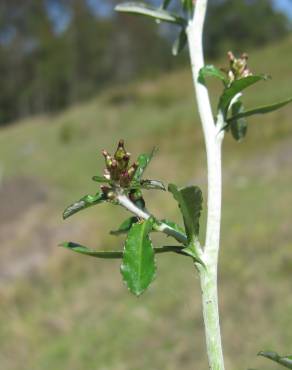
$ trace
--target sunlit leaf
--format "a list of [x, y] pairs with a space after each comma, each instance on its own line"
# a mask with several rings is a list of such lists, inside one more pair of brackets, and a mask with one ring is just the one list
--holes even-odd
[[97, 204], [101, 203], [107, 200], [105, 194], [101, 192], [98, 192], [95, 196], [87, 195], [83, 197], [78, 201], [67, 207], [63, 213], [63, 219], [65, 219], [82, 210]]
[[140, 154], [137, 160], [138, 164], [138, 167], [135, 173], [134, 178], [134, 182], [140, 182], [141, 179], [143, 174], [150, 162], [157, 150], [157, 148], [153, 148], [152, 152], [149, 154]]
[[[236, 139], [234, 140], [240, 141], [246, 136], [247, 130], [247, 122], [245, 118], [234, 118], [234, 119], [230, 121], [230, 125], [232, 136]], [[244, 111], [244, 108], [242, 102], [238, 101], [232, 105], [232, 113], [233, 117], [238, 117], [239, 114]]]
[[175, 24], [182, 25], [186, 25], [185, 19], [174, 13], [161, 8], [156, 8], [148, 4], [143, 3], [139, 2], [128, 2], [117, 5], [115, 8], [116, 11], [121, 12], [133, 14], [141, 15], [156, 19], [162, 21]]
[[200, 69], [199, 73], [198, 80], [200, 83], [205, 85], [206, 83], [206, 77], [214, 77], [220, 80], [226, 85], [227, 81], [226, 74], [225, 74], [219, 69], [213, 65], [207, 65]]
[[269, 113], [279, 109], [292, 102], [292, 97], [288, 99], [278, 103], [267, 105], [244, 111], [235, 113], [232, 114], [232, 117], [227, 120], [228, 123], [232, 121], [233, 120], [237, 120], [241, 118], [252, 116], [252, 115], [263, 114]]
[[110, 231], [110, 234], [113, 235], [117, 236], [118, 235], [124, 234], [128, 232], [132, 226], [132, 225], [138, 221], [138, 218], [136, 217], [131, 217], [127, 219], [119, 226], [120, 227], [116, 230], [114, 230]]
[[186, 187], [179, 189], [173, 184], [169, 184], [168, 190], [171, 192], [178, 203], [183, 217], [185, 228], [189, 244], [195, 241], [199, 234], [199, 220], [202, 208], [202, 203], [203, 199], [202, 197], [202, 193], [199, 187], [193, 186]]
[[224, 115], [226, 115], [231, 101], [236, 95], [248, 87], [253, 85], [258, 82], [264, 80], [266, 80], [268, 77], [264, 75], [253, 75], [247, 77], [236, 80], [232, 83], [230, 87], [226, 88], [220, 98], [218, 108], [222, 111]]
[[289, 369], [292, 369], [292, 355], [282, 356], [281, 357], [278, 353], [270, 351], [262, 351], [257, 354], [264, 357], [265, 357]]
[[126, 284], [131, 292], [138, 296], [144, 292], [153, 280], [155, 276], [156, 269], [153, 246], [148, 234], [151, 232], [154, 222], [152, 218], [149, 218], [148, 220], [133, 224], [128, 234], [125, 244], [123, 260], [121, 267], [121, 273]]
[[154, 189], [155, 190], [161, 190], [166, 191], [166, 189], [164, 185], [161, 181], [157, 180], [142, 180], [140, 185], [142, 189], [150, 190]]
[[75, 252], [86, 255], [98, 258], [109, 259], [115, 259], [122, 258], [123, 256], [123, 251], [101, 251], [93, 250], [82, 245], [76, 243], [70, 242], [65, 242], [60, 244], [60, 247], [61, 246]]
[[171, 228], [183, 234], [185, 233], [185, 230], [179, 225], [172, 221], [165, 219], [161, 220], [161, 222], [162, 222]]

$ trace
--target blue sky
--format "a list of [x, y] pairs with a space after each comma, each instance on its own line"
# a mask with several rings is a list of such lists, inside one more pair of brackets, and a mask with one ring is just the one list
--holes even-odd
[[288, 18], [292, 18], [292, 0], [274, 0], [275, 7], [280, 9], [281, 10], [282, 10], [290, 17]]

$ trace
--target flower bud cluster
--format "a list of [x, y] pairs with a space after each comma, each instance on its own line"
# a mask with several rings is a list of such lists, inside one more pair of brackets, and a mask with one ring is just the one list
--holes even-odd
[[240, 56], [242, 57], [236, 58], [234, 55], [230, 50], [227, 55], [228, 55], [229, 63], [229, 70], [227, 71], [229, 82], [231, 83], [236, 80], [247, 77], [252, 75], [252, 74], [247, 65], [248, 58], [248, 54], [244, 53]]
[[[106, 167], [104, 171], [104, 178], [113, 182], [123, 188], [128, 188], [136, 172], [138, 165], [136, 162], [131, 165], [129, 165], [130, 158], [131, 154], [126, 151], [124, 147], [124, 141], [120, 140], [114, 156], [110, 155], [106, 150], [103, 150], [102, 153], [105, 159], [105, 163]], [[110, 187], [104, 186], [100, 189], [110, 198], [112, 192]]]

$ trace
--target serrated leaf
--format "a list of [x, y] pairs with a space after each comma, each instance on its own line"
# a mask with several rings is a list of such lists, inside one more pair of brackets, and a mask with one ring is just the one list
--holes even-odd
[[138, 164], [138, 167], [133, 178], [134, 182], [140, 182], [141, 179], [143, 174], [150, 162], [157, 150], [157, 148], [153, 148], [153, 150], [148, 154], [140, 154], [137, 160]]
[[141, 180], [140, 186], [142, 189], [151, 190], [159, 190], [166, 191], [166, 189], [164, 185], [161, 181], [157, 180]]
[[232, 117], [227, 120], [228, 123], [232, 121], [232, 120], [236, 120], [242, 118], [252, 116], [252, 115], [263, 114], [269, 113], [279, 109], [292, 102], [292, 98], [290, 98], [286, 100], [278, 103], [268, 105], [255, 108], [234, 114], [233, 112]]
[[111, 181], [111, 180], [104, 178], [106, 177], [100, 176], [94, 176], [93, 175], [92, 180], [99, 183], [110, 183]]
[[[247, 121], [243, 118], [237, 118], [239, 119], [234, 119], [230, 122], [230, 126], [232, 135], [235, 139], [235, 140], [240, 141], [246, 136], [247, 130]], [[239, 114], [244, 111], [244, 108], [242, 102], [238, 101], [232, 105], [232, 114], [235, 118]]]
[[127, 2], [117, 5], [115, 8], [116, 11], [121, 12], [140, 15], [145, 16], [166, 22], [181, 25], [186, 25], [186, 20], [178, 15], [172, 12], [167, 11], [161, 8], [156, 8], [147, 4], [140, 2]]
[[186, 32], [184, 28], [182, 28], [177, 38], [173, 44], [172, 49], [172, 54], [175, 56], [177, 56], [184, 48], [187, 43], [187, 36]]
[[110, 234], [113, 235], [117, 236], [123, 234], [127, 233], [129, 231], [133, 224], [137, 222], [138, 220], [138, 218], [136, 217], [131, 217], [127, 219], [119, 226], [120, 227], [116, 230], [114, 230], [110, 231]]
[[128, 234], [125, 244], [123, 260], [121, 267], [121, 273], [125, 282], [132, 293], [138, 296], [144, 292], [153, 280], [155, 276], [156, 270], [155, 260], [153, 247], [149, 235], [152, 229], [154, 221], [151, 217], [147, 220], [133, 224]]
[[60, 246], [75, 252], [86, 255], [98, 258], [111, 259], [115, 259], [122, 258], [123, 256], [123, 251], [96, 251], [79, 244], [71, 242], [65, 242], [60, 244]]
[[254, 75], [236, 80], [232, 83], [230, 87], [226, 88], [220, 98], [219, 102], [218, 109], [222, 111], [225, 116], [226, 116], [230, 103], [234, 96], [236, 95], [248, 87], [253, 85], [258, 82], [267, 79], [267, 76], [263, 75]]
[[221, 80], [224, 84], [226, 87], [227, 80], [226, 75], [219, 69], [213, 65], [207, 65], [200, 69], [198, 79], [199, 82], [204, 85], [206, 84], [206, 77], [214, 77]]
[[63, 215], [63, 219], [67, 219], [69, 217], [82, 210], [92, 206], [103, 202], [107, 200], [105, 194], [101, 193], [103, 192], [99, 192], [95, 194], [97, 195], [91, 196], [92, 195], [87, 195], [83, 197], [78, 201], [69, 206], [64, 210]]
[[199, 220], [202, 208], [202, 203], [203, 199], [202, 197], [202, 193], [199, 187], [195, 186], [190, 186], [179, 189], [173, 184], [169, 184], [168, 190], [171, 192], [178, 203], [183, 217], [185, 228], [189, 244], [195, 241], [199, 234]]
[[259, 355], [265, 357], [287, 368], [292, 369], [292, 355], [282, 356], [281, 356], [275, 352], [269, 351], [262, 351], [257, 354]]

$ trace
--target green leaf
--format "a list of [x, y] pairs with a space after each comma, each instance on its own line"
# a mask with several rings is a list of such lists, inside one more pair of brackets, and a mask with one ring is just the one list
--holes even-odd
[[263, 75], [253, 75], [247, 77], [236, 80], [232, 83], [230, 87], [226, 88], [220, 98], [219, 103], [219, 107], [218, 105], [219, 110], [222, 110], [223, 114], [226, 116], [231, 100], [239, 93], [248, 87], [253, 85], [258, 82], [267, 79], [267, 76]]
[[171, 228], [183, 234], [185, 233], [185, 230], [179, 225], [172, 221], [165, 219], [161, 220], [161, 222], [165, 224]]
[[190, 12], [194, 11], [193, 10], [194, 5], [193, 4], [193, 0], [181, 0], [183, 7], [184, 10]]
[[142, 176], [144, 172], [157, 150], [157, 148], [153, 148], [153, 149], [150, 154], [140, 154], [137, 160], [138, 164], [138, 167], [133, 178], [134, 182], [140, 182]]
[[167, 9], [167, 8], [169, 5], [171, 1], [172, 0], [163, 0], [163, 2], [161, 6], [162, 9]]
[[[64, 242], [58, 245], [60, 246], [75, 252], [81, 254], [97, 258], [108, 259], [118, 259], [123, 258], [123, 251], [103, 251], [93, 250], [85, 246], [72, 242]], [[169, 252], [179, 253], [177, 254], [185, 254], [183, 253], [182, 253], [183, 247], [179, 246], [172, 246], [168, 245], [170, 246], [155, 247], [154, 250], [155, 254], [161, 254]]]
[[275, 352], [269, 351], [262, 351], [257, 354], [259, 355], [265, 357], [273, 361], [278, 363], [283, 366], [289, 369], [292, 369], [292, 355], [282, 356], [281, 356]]
[[166, 245], [168, 246], [156, 247], [154, 249], [155, 254], [160, 254], [169, 252], [173, 252], [179, 254], [185, 254], [181, 251], [183, 251], [183, 247], [178, 245], [179, 246], [174, 246]]
[[121, 12], [146, 16], [152, 18], [162, 21], [175, 24], [182, 25], [186, 25], [186, 20], [178, 15], [172, 12], [166, 11], [165, 9], [157, 8], [151, 6], [147, 4], [139, 2], [127, 2], [117, 5], [115, 8], [116, 11]]
[[64, 242], [59, 245], [63, 247], [71, 250], [78, 253], [98, 258], [111, 259], [115, 259], [122, 258], [123, 256], [123, 251], [99, 251], [93, 250], [79, 244], [71, 242]]
[[292, 98], [290, 98], [286, 100], [278, 103], [272, 104], [265, 106], [258, 107], [253, 109], [241, 112], [233, 113], [232, 117], [227, 120], [228, 123], [232, 121], [233, 120], [237, 120], [241, 118], [247, 117], [258, 114], [265, 114], [279, 109], [288, 104], [292, 102]]
[[[234, 140], [240, 141], [246, 136], [247, 130], [247, 122], [244, 118], [234, 118], [230, 123], [231, 130], [232, 136], [236, 139]], [[244, 111], [244, 108], [242, 102], [238, 101], [232, 105], [232, 115], [235, 117], [239, 114]]]
[[119, 226], [120, 227], [116, 230], [114, 230], [110, 231], [110, 234], [113, 235], [117, 236], [123, 234], [127, 233], [129, 231], [133, 224], [137, 222], [138, 220], [138, 218], [136, 217], [131, 217], [127, 219]]
[[143, 189], [150, 190], [154, 189], [155, 190], [161, 190], [166, 191], [166, 189], [164, 185], [161, 181], [157, 180], [141, 180], [140, 187]]
[[149, 236], [153, 226], [154, 220], [150, 217], [148, 220], [133, 224], [128, 234], [125, 244], [123, 262], [121, 266], [121, 272], [124, 280], [131, 292], [138, 296], [144, 292], [153, 280], [155, 276], [156, 269], [153, 246]]
[[177, 56], [184, 48], [187, 43], [187, 37], [186, 33], [185, 28], [182, 28], [178, 36], [173, 45], [172, 50], [172, 54], [175, 56]]
[[202, 193], [199, 187], [194, 186], [190, 186], [179, 189], [173, 184], [169, 184], [168, 190], [171, 192], [178, 203], [183, 217], [185, 228], [189, 244], [194, 242], [198, 238], [199, 232], [199, 220], [202, 208], [202, 203], [203, 199], [202, 197]]
[[225, 74], [219, 69], [213, 65], [207, 65], [200, 69], [198, 79], [199, 82], [204, 85], [206, 84], [206, 82], [205, 78], [208, 77], [214, 77], [219, 79], [224, 83], [225, 87], [227, 83], [227, 79]]
[[63, 219], [66, 219], [76, 213], [82, 210], [92, 206], [103, 202], [107, 200], [105, 194], [101, 193], [103, 192], [97, 192], [95, 196], [87, 195], [83, 197], [78, 201], [69, 206], [64, 210], [63, 215]]
[[203, 262], [198, 253], [197, 249], [194, 245], [190, 245], [189, 247], [183, 248], [181, 252], [193, 258], [195, 262], [200, 263], [202, 266], [206, 267], [205, 263]]
[[110, 183], [111, 181], [111, 180], [104, 178], [106, 177], [100, 176], [94, 176], [93, 175], [92, 180], [99, 183]]

